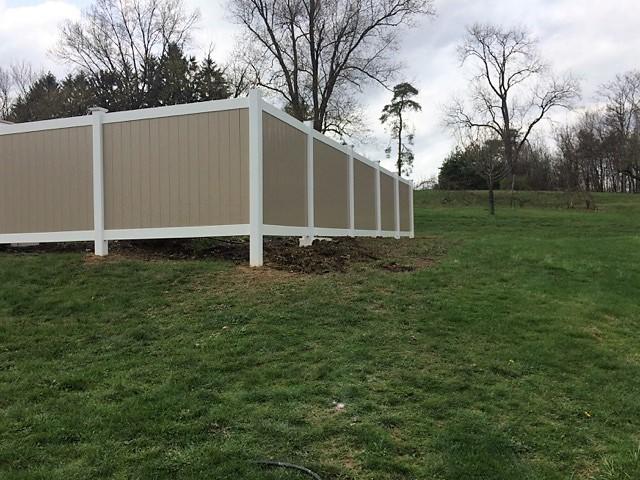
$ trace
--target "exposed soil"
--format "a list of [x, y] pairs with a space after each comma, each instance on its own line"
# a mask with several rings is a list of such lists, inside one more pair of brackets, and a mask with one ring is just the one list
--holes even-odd
[[380, 257], [380, 253], [374, 249], [368, 244], [358, 239], [342, 238], [329, 241], [317, 240], [309, 247], [299, 247], [297, 239], [275, 239], [265, 242], [265, 263], [274, 268], [300, 273], [313, 273], [320, 274], [334, 272], [344, 272], [355, 263], [377, 261]]
[[[408, 247], [415, 247], [420, 240], [367, 239], [363, 238], [340, 238], [329, 241], [317, 240], [310, 247], [300, 247], [297, 238], [265, 238], [265, 265], [273, 269], [294, 273], [325, 274], [335, 272], [345, 272], [357, 264], [373, 267], [393, 272], [406, 272], [429, 266], [434, 262], [433, 249], [425, 248], [410, 252]], [[241, 265], [247, 264], [249, 260], [249, 240], [245, 238], [210, 239], [190, 239], [115, 241], [109, 243], [110, 256], [104, 261], [114, 258], [135, 258], [149, 260], [187, 260], [212, 258], [226, 260]], [[46, 244], [29, 247], [9, 247], [5, 250], [19, 254], [35, 254], [49, 252], [73, 252], [84, 251], [88, 253], [87, 262], [103, 261], [91, 255], [93, 244], [86, 243]]]

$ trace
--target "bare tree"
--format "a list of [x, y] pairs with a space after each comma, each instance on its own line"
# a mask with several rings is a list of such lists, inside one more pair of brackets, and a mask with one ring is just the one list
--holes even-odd
[[456, 129], [480, 129], [489, 131], [502, 141], [505, 159], [512, 174], [512, 192], [515, 187], [515, 166], [520, 153], [536, 126], [555, 108], [570, 108], [579, 96], [579, 86], [572, 77], [556, 78], [539, 56], [536, 40], [525, 29], [503, 29], [495, 26], [475, 24], [468, 29], [467, 35], [458, 51], [462, 64], [472, 62], [477, 68], [469, 89], [469, 99], [455, 100], [446, 112], [446, 124]]
[[606, 124], [613, 138], [613, 151], [617, 170], [636, 184], [633, 190], [638, 191], [637, 185], [640, 181], [640, 70], [619, 75], [611, 82], [601, 86], [600, 95], [606, 102], [605, 113]]
[[31, 64], [25, 61], [20, 61], [22, 62], [13, 63], [10, 68], [11, 74], [11, 81], [15, 90], [15, 95], [24, 97], [28, 92], [35, 81], [45, 73], [42, 71], [36, 72]]
[[418, 16], [433, 14], [432, 0], [229, 0], [230, 9], [236, 22], [244, 27], [246, 35], [243, 42], [244, 62], [251, 67], [252, 81], [285, 101], [287, 111], [300, 120], [312, 120], [315, 129], [324, 132], [331, 131], [341, 134], [353, 129], [358, 117], [354, 113], [357, 109], [356, 97], [366, 83], [372, 82], [387, 86], [400, 67], [394, 57], [402, 26], [411, 25]]
[[5, 119], [10, 115], [12, 107], [19, 96], [24, 98], [31, 88], [31, 87], [41, 73], [36, 73], [30, 63], [24, 61], [12, 63], [8, 68], [4, 69], [0, 67], [0, 119]]
[[230, 96], [236, 98], [246, 96], [251, 88], [255, 86], [254, 76], [252, 75], [253, 71], [253, 66], [242, 60], [243, 56], [242, 52], [237, 49], [231, 55], [231, 60], [224, 66], [224, 73], [228, 83]]
[[79, 21], [67, 21], [61, 28], [59, 45], [54, 51], [58, 58], [76, 65], [79, 69], [97, 81], [103, 79], [123, 90], [123, 94], [132, 100], [133, 106], [141, 106], [153, 80], [153, 71], [157, 66], [157, 59], [167, 52], [169, 45], [175, 44], [182, 48], [190, 41], [190, 32], [199, 18], [199, 11], [186, 12], [182, 0], [96, 0], [94, 4], [84, 11]]

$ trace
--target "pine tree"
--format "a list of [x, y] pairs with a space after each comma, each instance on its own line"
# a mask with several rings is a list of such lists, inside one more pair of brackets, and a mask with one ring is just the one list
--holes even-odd
[[[409, 83], [400, 83], [394, 87], [394, 94], [391, 103], [384, 107], [380, 120], [384, 124], [388, 122], [392, 138], [397, 144], [397, 155], [396, 164], [398, 175], [406, 174], [410, 173], [413, 165], [414, 156], [413, 152], [409, 146], [413, 145], [414, 133], [405, 133], [409, 130], [406, 121], [406, 113], [413, 111], [421, 111], [421, 105], [411, 98], [418, 94], [418, 90]], [[390, 145], [386, 150], [387, 156], [391, 156], [392, 148]]]
[[223, 72], [212, 59], [209, 53], [206, 58], [201, 62], [194, 78], [197, 101], [207, 101], [211, 100], [224, 99], [229, 97], [229, 88]]

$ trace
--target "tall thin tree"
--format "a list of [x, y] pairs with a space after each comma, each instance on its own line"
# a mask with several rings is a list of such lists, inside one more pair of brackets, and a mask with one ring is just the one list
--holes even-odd
[[[413, 143], [414, 133], [406, 133], [408, 130], [407, 119], [406, 117], [409, 112], [416, 112], [421, 111], [422, 107], [418, 102], [413, 99], [419, 93], [417, 89], [409, 83], [404, 82], [395, 86], [393, 90], [393, 96], [391, 102], [384, 106], [380, 120], [384, 124], [388, 124], [392, 138], [396, 145], [397, 150], [396, 165], [398, 175], [406, 174], [410, 173], [413, 165], [414, 155], [410, 147]], [[387, 154], [391, 155], [391, 146], [387, 150]]]

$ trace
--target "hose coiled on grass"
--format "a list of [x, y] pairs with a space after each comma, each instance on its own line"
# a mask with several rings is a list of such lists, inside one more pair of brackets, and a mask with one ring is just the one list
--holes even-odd
[[322, 480], [320, 476], [306, 467], [288, 463], [276, 461], [268, 461], [258, 461], [252, 462], [260, 465], [285, 468], [298, 470], [310, 476], [315, 480]]

